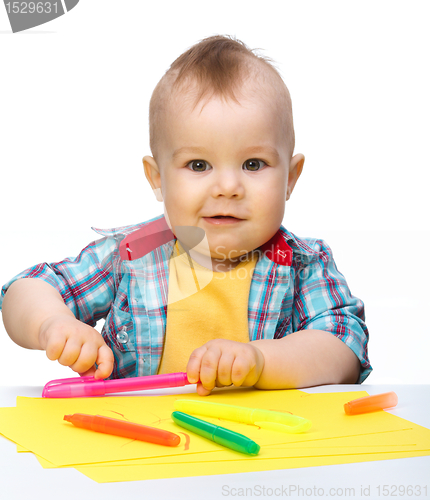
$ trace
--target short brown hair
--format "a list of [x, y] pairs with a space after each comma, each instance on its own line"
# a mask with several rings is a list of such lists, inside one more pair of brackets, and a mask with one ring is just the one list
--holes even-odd
[[228, 36], [217, 35], [202, 40], [187, 50], [174, 61], [154, 89], [150, 102], [149, 117], [150, 145], [153, 156], [157, 160], [156, 153], [158, 138], [162, 131], [162, 119], [172, 95], [177, 90], [190, 90], [193, 86], [197, 86], [198, 93], [194, 95], [194, 107], [204, 97], [220, 97], [225, 100], [231, 99], [239, 103], [237, 96], [245, 81], [252, 76], [260, 76], [260, 86], [265, 94], [275, 95], [279, 109], [284, 114], [288, 137], [286, 138], [290, 143], [292, 155], [295, 141], [290, 94], [280, 75], [269, 58], [257, 55], [241, 41]]

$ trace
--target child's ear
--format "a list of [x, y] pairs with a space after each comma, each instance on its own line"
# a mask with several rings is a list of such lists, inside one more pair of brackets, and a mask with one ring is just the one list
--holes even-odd
[[291, 160], [289, 170], [288, 184], [287, 185], [286, 200], [290, 200], [289, 199], [297, 181], [301, 174], [303, 169], [305, 158], [303, 154], [296, 154]]
[[162, 202], [163, 198], [161, 190], [161, 178], [159, 168], [156, 162], [153, 157], [149, 156], [145, 156], [142, 161], [144, 167], [145, 175], [153, 190], [157, 200], [158, 201]]

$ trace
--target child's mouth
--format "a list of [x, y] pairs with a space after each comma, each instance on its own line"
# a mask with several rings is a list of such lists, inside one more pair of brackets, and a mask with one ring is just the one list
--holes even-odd
[[204, 220], [211, 224], [221, 225], [222, 224], [233, 224], [238, 223], [243, 221], [243, 219], [237, 218], [232, 216], [216, 215], [217, 216], [205, 217], [204, 216]]
[[236, 218], [232, 216], [228, 216], [219, 215], [211, 217], [214, 218], [220, 219], [224, 218], [225, 220], [225, 218], [230, 219], [236, 219]]

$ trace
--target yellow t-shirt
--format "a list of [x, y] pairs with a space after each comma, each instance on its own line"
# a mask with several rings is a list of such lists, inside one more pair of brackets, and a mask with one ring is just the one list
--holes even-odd
[[249, 260], [241, 262], [233, 269], [227, 272], [214, 272], [196, 263], [182, 248], [177, 240], [169, 264], [169, 284], [166, 331], [163, 353], [158, 373], [169, 373], [185, 371], [190, 356], [193, 350], [201, 346], [210, 340], [222, 338], [242, 342], [249, 342], [248, 319], [248, 301], [252, 275], [258, 258], [254, 252]]

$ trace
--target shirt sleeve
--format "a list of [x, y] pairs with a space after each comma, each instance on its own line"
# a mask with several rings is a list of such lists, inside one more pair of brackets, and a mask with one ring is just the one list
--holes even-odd
[[109, 311], [115, 295], [115, 283], [113, 271], [114, 254], [117, 253], [117, 242], [111, 237], [98, 240], [86, 246], [76, 258], [67, 258], [57, 263], [40, 263], [18, 274], [2, 287], [0, 299], [0, 310], [6, 292], [9, 286], [15, 281], [22, 278], [34, 278], [41, 279], [53, 286], [61, 295], [65, 303], [73, 313], [77, 319], [91, 326], [95, 326], [98, 320], [105, 317]]
[[352, 295], [344, 277], [338, 270], [333, 258], [332, 251], [324, 241], [317, 240], [314, 247], [315, 253], [307, 264], [303, 263], [297, 266], [295, 278], [295, 292], [293, 312], [293, 331], [309, 329], [316, 329], [330, 332], [344, 342], [357, 356], [361, 364], [360, 377], [358, 383], [362, 383], [368, 376], [372, 370], [368, 357], [368, 330], [365, 323], [364, 302]]

